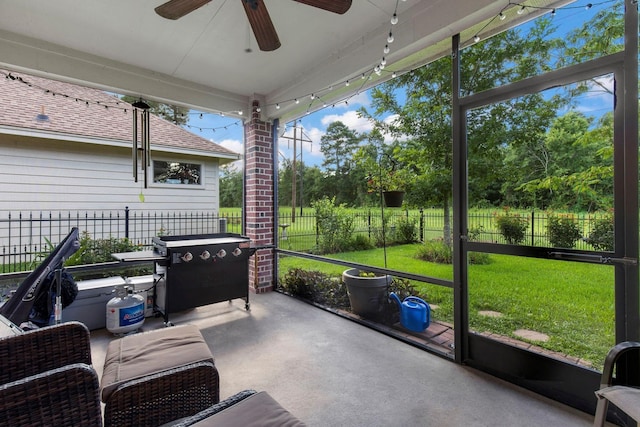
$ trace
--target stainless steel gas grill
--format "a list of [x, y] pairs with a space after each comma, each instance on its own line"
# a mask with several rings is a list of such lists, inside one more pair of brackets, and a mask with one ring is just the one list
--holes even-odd
[[124, 262], [145, 259], [155, 261], [155, 310], [164, 316], [165, 323], [169, 324], [169, 314], [209, 304], [241, 298], [245, 299], [245, 309], [249, 311], [249, 258], [255, 251], [249, 238], [238, 234], [228, 233], [170, 236], [153, 237], [153, 252], [137, 252], [114, 254], [113, 256]]

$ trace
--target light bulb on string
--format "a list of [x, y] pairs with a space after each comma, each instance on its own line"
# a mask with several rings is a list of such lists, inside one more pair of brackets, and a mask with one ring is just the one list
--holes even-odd
[[390, 21], [392, 25], [396, 25], [398, 22], [398, 18], [396, 13], [394, 12]]
[[500, 11], [499, 18], [501, 21], [506, 19], [506, 15], [505, 15], [501, 12]]
[[384, 54], [388, 54], [390, 51], [389, 45], [388, 44], [386, 45], [385, 46], [383, 50]]
[[522, 15], [525, 11], [526, 10], [526, 6], [522, 6], [517, 12], [518, 15]]
[[391, 31], [390, 30], [388, 37], [387, 36], [387, 41], [388, 43], [392, 43], [394, 41], [394, 37]]
[[473, 38], [474, 42], [476, 43], [480, 41], [480, 37], [477, 35], [476, 34]]

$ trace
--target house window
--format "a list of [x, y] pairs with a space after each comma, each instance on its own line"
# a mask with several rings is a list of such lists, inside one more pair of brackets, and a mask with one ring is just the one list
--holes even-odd
[[167, 161], [163, 161], [153, 160], [153, 183], [163, 184], [201, 185], [202, 169], [202, 164]]

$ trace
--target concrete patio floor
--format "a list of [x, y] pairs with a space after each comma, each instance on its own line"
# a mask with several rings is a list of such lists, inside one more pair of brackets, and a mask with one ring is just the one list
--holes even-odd
[[[173, 315], [169, 318], [175, 325], [189, 323], [198, 325], [213, 353], [220, 376], [221, 398], [245, 389], [265, 390], [296, 416], [311, 426], [567, 426], [590, 426], [593, 417], [470, 368], [458, 365], [444, 358], [419, 349], [359, 324], [282, 294], [272, 292], [251, 296], [251, 312], [245, 312], [243, 300], [216, 304]], [[106, 346], [113, 337], [106, 329], [91, 332], [93, 364], [101, 376]], [[161, 318], [147, 318], [142, 330], [165, 327]]]

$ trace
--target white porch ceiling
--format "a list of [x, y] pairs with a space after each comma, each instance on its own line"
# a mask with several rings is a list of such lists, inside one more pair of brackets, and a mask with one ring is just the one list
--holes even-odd
[[[393, 70], [405, 70], [428, 62], [449, 49], [451, 36], [467, 29], [467, 39], [510, 3], [506, 0], [355, 0], [347, 14], [338, 15], [289, 0], [264, 0], [283, 46], [272, 52], [260, 52], [252, 34], [240, 0], [216, 0], [176, 21], [162, 19], [153, 10], [165, 0], [0, 0], [0, 66], [20, 71], [210, 112], [223, 112], [234, 117], [242, 110], [246, 116], [254, 99], [261, 101], [263, 119], [280, 118], [285, 121], [301, 116], [307, 109], [316, 110], [324, 103], [337, 102], [362, 89], [389, 78]], [[390, 29], [395, 34], [384, 72], [372, 79], [345, 86], [346, 81], [367, 74], [380, 62]], [[568, 1], [540, 0], [526, 3], [536, 6], [557, 6]], [[526, 16], [515, 15], [515, 6], [507, 22], [531, 18], [539, 9], [533, 10]], [[313, 93], [322, 94], [322, 101], [305, 99], [305, 103], [295, 104], [293, 100], [306, 98]], [[393, 28], [389, 21], [397, 4], [399, 21]]]

